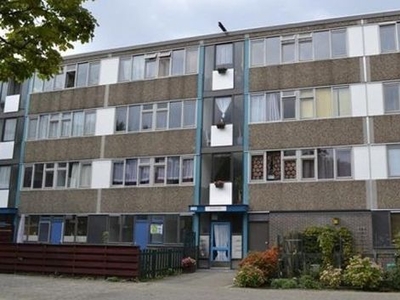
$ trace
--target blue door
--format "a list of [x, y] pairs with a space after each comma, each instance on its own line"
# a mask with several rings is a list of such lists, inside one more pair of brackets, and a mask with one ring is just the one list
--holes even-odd
[[135, 222], [134, 239], [134, 245], [138, 246], [142, 249], [146, 249], [149, 239], [149, 224], [147, 220], [138, 220]]
[[231, 254], [230, 243], [231, 238], [230, 229], [230, 222], [212, 222], [211, 243], [211, 261], [224, 264], [226, 263], [230, 263]]
[[50, 240], [51, 244], [60, 244], [62, 240], [63, 224], [63, 219], [55, 218], [52, 220], [51, 227], [51, 233]]

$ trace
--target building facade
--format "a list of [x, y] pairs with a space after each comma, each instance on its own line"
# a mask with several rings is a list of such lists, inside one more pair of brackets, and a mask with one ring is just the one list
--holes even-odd
[[357, 251], [366, 253], [391, 248], [394, 234], [400, 230], [400, 12], [391, 12], [231, 32], [85, 54], [66, 58], [61, 72], [49, 81], [32, 80], [29, 100], [26, 107], [27, 114], [18, 208], [24, 222], [24, 242], [72, 243], [131, 243], [145, 247], [159, 247], [183, 244], [189, 232], [194, 231], [201, 267], [233, 266], [250, 250], [261, 250], [291, 232], [300, 231], [309, 226], [338, 224], [353, 231]]

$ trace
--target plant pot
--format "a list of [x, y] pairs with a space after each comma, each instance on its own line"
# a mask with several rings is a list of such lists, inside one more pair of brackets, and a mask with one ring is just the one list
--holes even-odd
[[196, 265], [191, 265], [193, 266], [183, 267], [182, 269], [182, 273], [194, 273], [196, 270]]
[[216, 124], [217, 128], [220, 129], [224, 129], [225, 127], [225, 123], [220, 122]]
[[219, 180], [220, 181], [215, 181], [214, 184], [216, 188], [223, 188], [224, 184], [224, 182]]

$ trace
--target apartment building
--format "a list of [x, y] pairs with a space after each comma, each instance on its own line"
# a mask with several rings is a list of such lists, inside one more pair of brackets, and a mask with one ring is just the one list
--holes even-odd
[[368, 253], [392, 247], [392, 238], [400, 229], [400, 13], [398, 11], [230, 32], [103, 51], [67, 57], [59, 74], [44, 82], [37, 78], [32, 79], [27, 112], [24, 150], [20, 184], [19, 213], [23, 216], [24, 242], [74, 243], [131, 243], [145, 248], [184, 244], [189, 232], [194, 231], [201, 267], [233, 266], [250, 250], [259, 250], [276, 243], [277, 238], [313, 225], [343, 225], [353, 231], [357, 251]]

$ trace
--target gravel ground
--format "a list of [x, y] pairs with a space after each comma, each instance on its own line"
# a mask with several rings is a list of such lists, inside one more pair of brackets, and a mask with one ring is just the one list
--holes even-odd
[[373, 300], [400, 299], [400, 293], [372, 293], [349, 291], [322, 291], [288, 290], [252, 289], [237, 288], [232, 286], [232, 280], [234, 276], [234, 271], [216, 270], [199, 270], [194, 274], [184, 274], [147, 282], [111, 282], [100, 279], [92, 279], [58, 278], [34, 275], [22, 275], [0, 274], [0, 299], [39, 299], [44, 300], [57, 299], [89, 299], [93, 300], [114, 299], [140, 300], [144, 299], [167, 300], [198, 300], [202, 299], [235, 300], [269, 299], [280, 300], [331, 300], [335, 299], [346, 300]]

